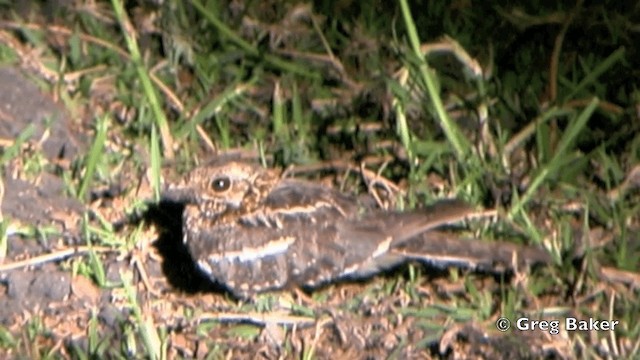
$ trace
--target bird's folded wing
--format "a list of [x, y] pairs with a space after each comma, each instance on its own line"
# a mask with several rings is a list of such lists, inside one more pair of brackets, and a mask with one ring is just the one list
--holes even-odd
[[435, 266], [444, 267], [451, 265], [492, 272], [519, 269], [537, 264], [550, 264], [552, 260], [548, 252], [541, 248], [504, 242], [489, 242], [476, 239], [461, 239], [455, 234], [443, 231], [432, 231], [415, 237], [397, 247], [391, 249], [390, 253], [428, 263]]
[[331, 216], [344, 217], [358, 212], [358, 204], [353, 198], [340, 192], [335, 189], [326, 187], [321, 185], [304, 181], [292, 180], [283, 180], [279, 185], [270, 192], [264, 203], [264, 207], [276, 213], [286, 214], [290, 219], [299, 214], [304, 218], [327, 215]]
[[471, 216], [475, 213], [474, 209], [467, 204], [457, 200], [444, 200], [436, 203], [426, 208], [414, 210], [410, 212], [396, 213], [388, 214], [387, 216], [390, 228], [394, 230], [394, 245], [398, 245], [403, 242], [414, 237], [431, 230], [436, 229], [442, 226], [459, 222]]
[[[314, 287], [327, 282], [347, 277], [364, 277], [402, 261], [402, 257], [389, 253], [398, 232], [402, 232], [401, 238], [420, 230], [424, 231], [450, 220], [451, 215], [444, 211], [438, 216], [428, 216], [424, 213], [378, 213], [355, 219], [340, 217], [324, 221], [301, 220], [297, 217], [279, 216], [278, 226], [268, 226], [261, 222], [247, 222], [223, 229], [212, 227], [193, 232], [186, 246], [205, 272], [218, 281], [227, 285], [237, 296], [246, 297], [256, 292], [280, 288], [289, 284]], [[427, 225], [431, 220], [435, 223]]]
[[[204, 229], [194, 234], [187, 243], [190, 252], [204, 271], [217, 281], [226, 285], [236, 296], [247, 297], [253, 293], [285, 287], [289, 284], [301, 286], [315, 286], [336, 279], [352, 261], [369, 256], [365, 250], [374, 246], [358, 246], [347, 241], [338, 235], [336, 225], [301, 225], [294, 221], [289, 222], [285, 220], [282, 227], [272, 227], [248, 225], [241, 225], [227, 229], [222, 237], [220, 232], [212, 229]], [[360, 254], [352, 257], [353, 252]]]

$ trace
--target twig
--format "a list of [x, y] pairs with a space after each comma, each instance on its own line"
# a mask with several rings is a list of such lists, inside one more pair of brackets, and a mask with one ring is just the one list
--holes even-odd
[[640, 274], [635, 272], [627, 271], [611, 267], [602, 267], [600, 270], [600, 275], [601, 279], [605, 280], [610, 282], [621, 283], [625, 284], [635, 289], [640, 288]]
[[27, 259], [4, 264], [0, 264], [0, 271], [7, 271], [29, 266], [38, 265], [63, 259], [72, 256], [83, 255], [92, 251], [103, 253], [115, 251], [115, 249], [107, 247], [100, 247], [78, 246], [78, 247], [61, 250], [51, 253], [37, 256]]
[[280, 324], [283, 325], [310, 326], [316, 323], [316, 319], [311, 317], [289, 315], [285, 313], [264, 313], [250, 312], [248, 313], [205, 313], [197, 319], [200, 321], [213, 320], [230, 323], [247, 322], [259, 325], [264, 325], [270, 323]]

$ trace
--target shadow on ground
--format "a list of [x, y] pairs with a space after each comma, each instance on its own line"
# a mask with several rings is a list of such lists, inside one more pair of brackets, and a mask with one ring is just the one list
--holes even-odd
[[155, 225], [159, 232], [159, 238], [154, 242], [154, 246], [162, 257], [162, 270], [170, 285], [180, 291], [190, 294], [209, 292], [226, 292], [225, 288], [219, 284], [212, 282], [209, 278], [197, 265], [189, 253], [183, 242], [182, 221], [182, 213], [184, 209], [184, 204], [168, 201], [162, 201], [157, 204], [151, 204], [143, 216], [144, 220], [149, 224]]

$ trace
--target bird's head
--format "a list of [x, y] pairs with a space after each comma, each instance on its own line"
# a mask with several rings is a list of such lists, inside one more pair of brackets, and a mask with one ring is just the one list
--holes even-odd
[[258, 205], [278, 182], [280, 177], [277, 171], [266, 169], [257, 164], [241, 161], [234, 160], [230, 161], [219, 161], [198, 167], [190, 172], [179, 183], [169, 185], [167, 190], [163, 194], [164, 198], [173, 201], [197, 205], [206, 211], [220, 213], [230, 210], [236, 210], [242, 208], [250, 209]]

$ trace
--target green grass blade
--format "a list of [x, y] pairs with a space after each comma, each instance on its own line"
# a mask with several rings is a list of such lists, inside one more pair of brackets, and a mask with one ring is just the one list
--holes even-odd
[[436, 85], [437, 81], [434, 78], [433, 72], [430, 69], [423, 53], [420, 48], [420, 42], [417, 31], [407, 0], [400, 0], [401, 8], [404, 22], [406, 27], [410, 45], [414, 55], [419, 61], [419, 71], [422, 81], [426, 87], [429, 96], [435, 109], [439, 123], [447, 138], [454, 148], [456, 153], [457, 158], [461, 161], [465, 159], [470, 147], [470, 143], [464, 137], [456, 125], [451, 119], [445, 110], [443, 103]]
[[576, 95], [589, 85], [595, 83], [602, 74], [608, 70], [615, 64], [620, 61], [624, 60], [625, 48], [621, 47], [616, 50], [603, 61], [579, 83], [575, 87], [568, 95], [563, 98], [563, 102], [573, 99]]
[[109, 121], [108, 115], [106, 115], [97, 120], [96, 135], [95, 137], [87, 159], [85, 165], [85, 170], [81, 184], [81, 185], [77, 193], [79, 199], [84, 199], [87, 191], [93, 180], [97, 165], [100, 161], [103, 155], [103, 149], [105, 144]]
[[191, 0], [191, 4], [216, 28], [222, 36], [228, 39], [249, 55], [256, 57], [262, 57], [267, 63], [276, 68], [286, 72], [292, 73], [306, 77], [315, 78], [319, 78], [319, 75], [315, 72], [297, 65], [273, 55], [267, 54], [263, 54], [254, 46], [247, 42], [241, 37], [239, 36], [225, 24], [214, 14], [208, 9], [198, 0]]
[[160, 130], [160, 132], [164, 148], [164, 156], [170, 159], [174, 158], [173, 149], [173, 141], [166, 117], [164, 113], [158, 96], [152, 84], [148, 71], [144, 65], [134, 33], [132, 26], [124, 10], [123, 2], [120, 0], [112, 0], [112, 5], [117, 19], [119, 23], [132, 60], [134, 64], [138, 78], [141, 82], [144, 94], [150, 105], [157, 125]]
[[97, 284], [101, 287], [106, 286], [106, 273], [104, 269], [104, 266], [98, 255], [93, 249], [92, 244], [91, 238], [91, 234], [88, 215], [85, 212], [83, 219], [83, 235], [85, 239], [87, 246], [91, 249], [88, 253], [89, 257], [89, 261], [93, 276]]
[[151, 179], [154, 195], [155, 202], [160, 200], [161, 184], [161, 161], [160, 144], [160, 140], [157, 134], [156, 126], [152, 124], [152, 128], [150, 140], [151, 167]]
[[160, 360], [162, 352], [162, 343], [159, 335], [150, 319], [145, 319], [139, 304], [138, 304], [136, 291], [132, 284], [132, 276], [128, 273], [121, 273], [121, 278], [126, 294], [127, 298], [140, 332], [145, 345], [145, 347], [148, 352], [147, 357], [153, 360]]
[[13, 144], [5, 149], [4, 150], [0, 159], [0, 164], [5, 164], [9, 161], [17, 156], [20, 152], [21, 146], [35, 133], [35, 128], [34, 124], [29, 124], [16, 138], [13, 142]]
[[533, 179], [524, 195], [514, 204], [509, 213], [510, 218], [521, 211], [524, 205], [529, 202], [537, 190], [547, 179], [555, 174], [560, 168], [564, 157], [571, 144], [573, 143], [579, 134], [584, 128], [588, 120], [595, 110], [599, 101], [595, 97], [589, 104], [578, 116], [574, 121], [572, 121], [565, 131], [563, 136], [560, 141], [552, 159], [545, 165], [541, 169]]

